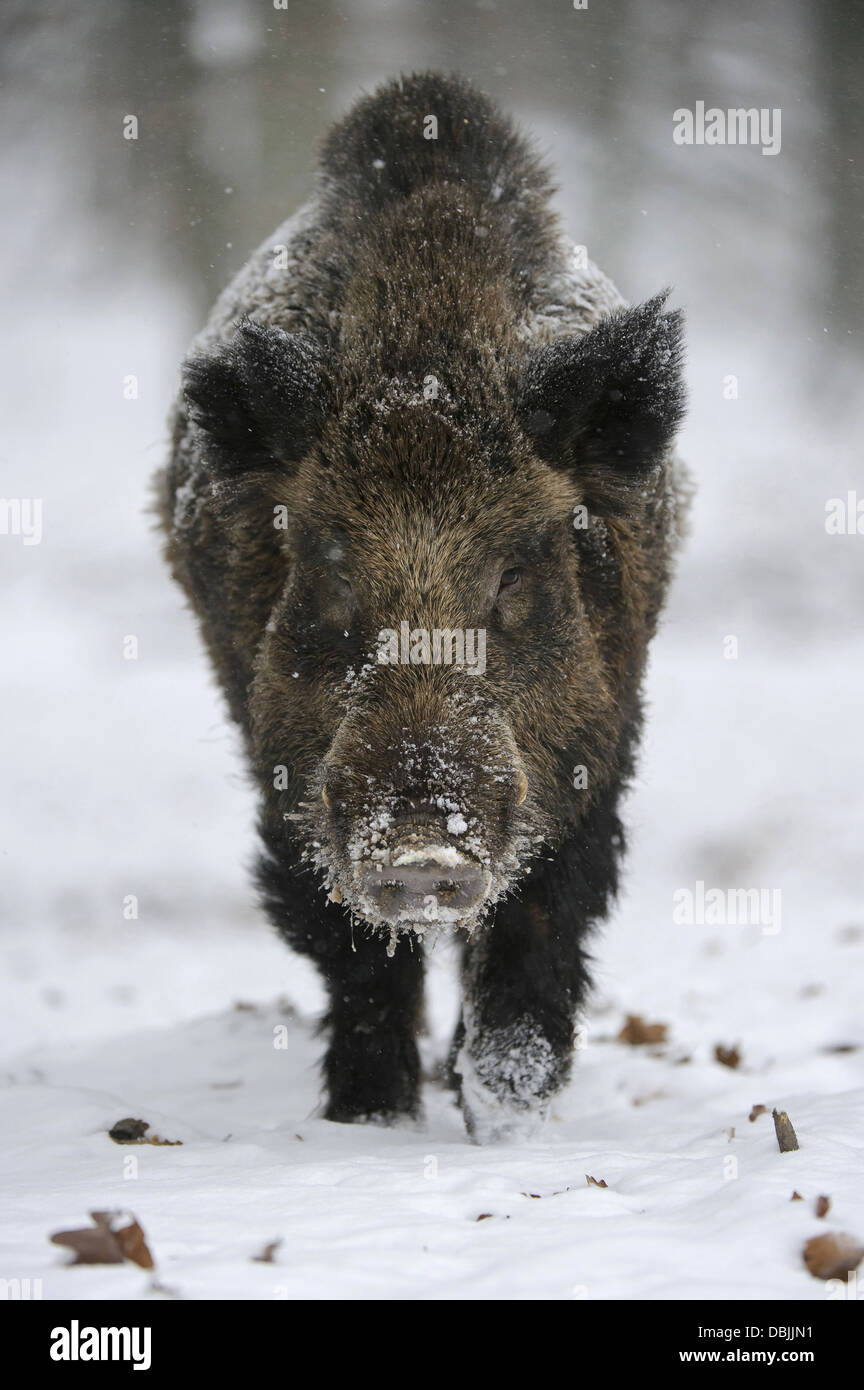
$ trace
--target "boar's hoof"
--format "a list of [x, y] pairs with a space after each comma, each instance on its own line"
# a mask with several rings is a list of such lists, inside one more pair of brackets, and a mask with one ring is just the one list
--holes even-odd
[[422, 1123], [422, 1109], [418, 1106], [408, 1109], [380, 1109], [356, 1111], [349, 1106], [337, 1107], [330, 1105], [325, 1111], [324, 1117], [327, 1121], [343, 1124], [370, 1124], [388, 1128], [399, 1126], [414, 1128]]
[[467, 1133], [472, 1142], [477, 1145], [521, 1143], [537, 1138], [547, 1119], [548, 1105], [534, 1107], [522, 1104], [502, 1102], [489, 1093], [480, 1094], [465, 1086], [464, 1080], [461, 1091], [461, 1106]]
[[544, 1125], [552, 1096], [560, 1089], [567, 1076], [568, 1062], [559, 1058], [543, 1035], [522, 1022], [506, 1028], [479, 1034], [473, 1029], [462, 1032], [462, 1043], [452, 1068], [459, 1079], [459, 1099], [469, 1136], [475, 1144], [521, 1142], [535, 1138]]

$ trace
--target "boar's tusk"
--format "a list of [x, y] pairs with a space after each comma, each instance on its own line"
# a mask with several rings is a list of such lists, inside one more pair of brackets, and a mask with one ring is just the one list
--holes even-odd
[[524, 801], [526, 797], [528, 789], [528, 780], [524, 770], [519, 769], [516, 774], [515, 782], [516, 798], [516, 806], [521, 805]]
[[332, 804], [328, 793], [326, 783], [322, 788], [321, 795], [324, 805], [328, 810], [332, 809]]

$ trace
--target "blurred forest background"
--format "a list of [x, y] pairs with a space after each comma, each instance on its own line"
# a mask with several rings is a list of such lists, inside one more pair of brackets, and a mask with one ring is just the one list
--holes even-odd
[[[65, 0], [48, 8], [7, 0], [2, 10], [2, 281], [3, 496], [44, 499], [44, 537], [38, 547], [0, 536], [5, 713], [0, 728], [3, 781], [0, 872], [10, 1040], [22, 1041], [50, 1015], [67, 1031], [116, 1026], [119, 1015], [170, 1016], [175, 996], [208, 1004], [238, 990], [271, 994], [293, 970], [255, 915], [243, 866], [252, 851], [252, 804], [230, 731], [191, 622], [163, 566], [147, 509], [149, 479], [166, 450], [165, 422], [184, 350], [218, 291], [263, 238], [312, 191], [318, 141], [355, 96], [397, 72], [436, 66], [470, 76], [530, 130], [557, 169], [566, 230], [635, 302], [668, 284], [688, 317], [690, 414], [681, 442], [700, 486], [690, 543], [654, 660], [652, 727], [633, 813], [637, 842], [619, 937], [621, 953], [653, 923], [668, 932], [672, 889], [697, 877], [743, 886], [783, 884], [803, 919], [819, 909], [841, 923], [860, 902], [860, 737], [863, 537], [826, 535], [825, 501], [864, 487], [862, 381], [864, 16], [857, 1], [694, 4], [684, 0], [592, 0], [584, 11], [563, 0], [288, 0], [284, 10], [265, 0]], [[672, 140], [674, 110], [705, 104], [782, 109], [782, 151], [772, 158], [755, 147], [679, 147]], [[139, 139], [123, 139], [124, 117], [138, 117]], [[138, 660], [123, 660], [125, 636], [138, 637]], [[738, 662], [723, 659], [726, 636], [738, 637]], [[138, 920], [123, 918], [125, 896], [139, 898]], [[137, 399], [123, 397], [128, 375], [138, 378]], [[738, 378], [737, 400], [723, 394], [730, 374]], [[196, 946], [178, 955], [178, 934]]]

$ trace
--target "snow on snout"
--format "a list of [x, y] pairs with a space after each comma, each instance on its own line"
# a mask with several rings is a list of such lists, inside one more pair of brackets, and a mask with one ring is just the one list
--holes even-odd
[[455, 846], [439, 844], [429, 844], [421, 846], [401, 849], [391, 860], [391, 866], [400, 867], [409, 865], [434, 863], [444, 867], [455, 867], [468, 862]]

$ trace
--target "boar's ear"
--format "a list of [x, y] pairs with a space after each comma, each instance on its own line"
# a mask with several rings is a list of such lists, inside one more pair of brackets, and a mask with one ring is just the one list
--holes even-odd
[[521, 423], [539, 455], [554, 467], [575, 469], [586, 482], [586, 496], [601, 506], [604, 498], [613, 506], [660, 461], [684, 413], [684, 391], [681, 366], [682, 320], [680, 312], [662, 313], [665, 293], [634, 308], [604, 318], [584, 336], [563, 337], [539, 351], [529, 363], [523, 377], [518, 408]]
[[253, 470], [288, 464], [299, 459], [311, 443], [321, 412], [323, 352], [315, 340], [305, 335], [288, 333], [246, 318], [240, 322], [232, 339], [215, 350], [188, 358], [183, 368], [183, 390], [191, 420], [204, 432], [208, 443], [207, 460], [215, 473], [225, 479]]

